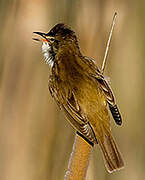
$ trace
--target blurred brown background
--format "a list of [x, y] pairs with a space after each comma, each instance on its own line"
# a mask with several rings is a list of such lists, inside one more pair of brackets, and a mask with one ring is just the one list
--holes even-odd
[[125, 169], [110, 175], [105, 171], [101, 154], [97, 146], [94, 151], [90, 161], [87, 177], [87, 180], [129, 180], [139, 180], [145, 178], [145, 115], [144, 111], [145, 95], [145, 80], [145, 1], [105, 0], [13, 0], [0, 0], [0, 180], [62, 180], [66, 169], [74, 138], [74, 131], [62, 114], [51, 97], [48, 91], [48, 85], [49, 67], [44, 63], [42, 54], [40, 44], [32, 41], [33, 31], [47, 31], [57, 23], [64, 22], [70, 25], [76, 32], [79, 38], [81, 49], [83, 54], [95, 58], [100, 68], [102, 61], [110, 28], [112, 17], [116, 10], [118, 13], [117, 21], [115, 27], [106, 69], [105, 74], [111, 78], [112, 86], [116, 96], [117, 101], [123, 116], [123, 125], [120, 129], [112, 120], [112, 129], [125, 160]]

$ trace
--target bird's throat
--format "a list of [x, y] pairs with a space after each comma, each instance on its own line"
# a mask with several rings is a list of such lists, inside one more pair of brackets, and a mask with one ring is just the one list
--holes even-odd
[[53, 67], [54, 63], [55, 54], [54, 53], [51, 46], [50, 46], [48, 42], [43, 42], [42, 45], [42, 52], [44, 56], [46, 64], [49, 64], [51, 68]]

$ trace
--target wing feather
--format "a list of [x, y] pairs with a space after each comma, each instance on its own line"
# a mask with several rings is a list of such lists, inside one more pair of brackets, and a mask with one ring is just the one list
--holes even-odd
[[[96, 79], [99, 83], [100, 84], [100, 88], [102, 89], [106, 98], [106, 100], [109, 106], [109, 108], [114, 119], [117, 124], [120, 125], [122, 124], [122, 120], [121, 115], [115, 101], [115, 98], [112, 90], [109, 84], [106, 80], [105, 78], [99, 69], [95, 64], [95, 61], [88, 57], [85, 57], [85, 59], [91, 67], [90, 66], [91, 70], [91, 74], [92, 72], [91, 76]], [[90, 62], [91, 60], [91, 64]]]
[[53, 79], [50, 79], [49, 84], [49, 89], [52, 96], [63, 111], [66, 117], [76, 130], [78, 131], [91, 142], [93, 143], [95, 142], [96, 144], [96, 140], [93, 133], [91, 128], [88, 123], [88, 121], [85, 117], [81, 111], [81, 109], [73, 91], [72, 91], [70, 87], [69, 89], [67, 85], [65, 89], [66, 90], [61, 91], [61, 92], [57, 89], [57, 85], [54, 85], [54, 83], [52, 83]]

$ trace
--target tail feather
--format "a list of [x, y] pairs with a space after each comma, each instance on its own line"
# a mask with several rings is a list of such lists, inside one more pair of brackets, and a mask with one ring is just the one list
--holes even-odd
[[109, 107], [113, 117], [115, 121], [118, 125], [121, 125], [122, 124], [122, 120], [121, 115], [117, 106], [118, 105], [111, 106], [113, 105], [109, 104]]
[[105, 165], [107, 169], [110, 173], [112, 172], [120, 169], [123, 168], [124, 164], [122, 157], [115, 142], [115, 141], [112, 136], [111, 133], [108, 133], [107, 130], [104, 136], [104, 138], [100, 138], [99, 137], [98, 142], [102, 151], [105, 163]]

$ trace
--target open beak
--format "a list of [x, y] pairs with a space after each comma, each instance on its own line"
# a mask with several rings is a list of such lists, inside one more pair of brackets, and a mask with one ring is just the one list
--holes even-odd
[[44, 38], [39, 39], [37, 38], [32, 38], [33, 40], [38, 41], [45, 42], [49, 42], [49, 39], [47, 38], [45, 33], [39, 32], [32, 32], [39, 35]]

